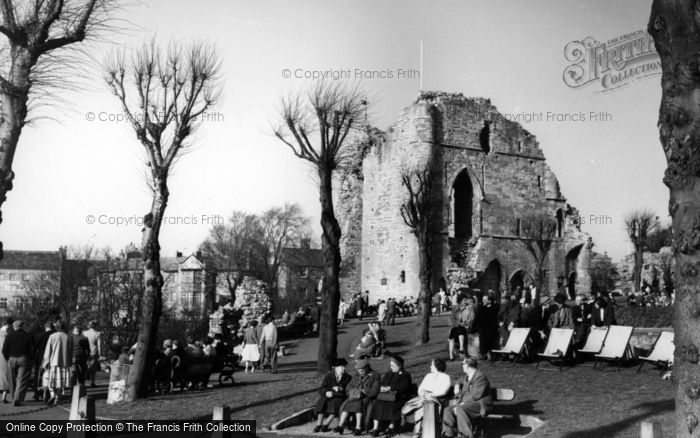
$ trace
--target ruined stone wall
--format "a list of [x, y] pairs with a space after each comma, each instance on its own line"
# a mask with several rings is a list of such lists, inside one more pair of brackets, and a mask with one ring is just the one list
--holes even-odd
[[[477, 276], [495, 259], [500, 267], [500, 289], [507, 289], [511, 276], [519, 270], [535, 276], [535, 262], [525, 246], [517, 237], [517, 219], [544, 213], [555, 219], [557, 210], [562, 210], [563, 220], [562, 238], [550, 252], [545, 267], [547, 275], [546, 287], [551, 295], [556, 291], [558, 278], [566, 276], [566, 256], [573, 246], [583, 245], [578, 258], [570, 265], [585, 272], [590, 261], [589, 236], [581, 232], [573, 217], [575, 210], [568, 207], [553, 173], [546, 163], [535, 138], [518, 124], [505, 119], [487, 99], [467, 99], [460, 95], [441, 93], [423, 93], [418, 100], [404, 110], [381, 144], [371, 148], [363, 161], [361, 252], [361, 282], [363, 290], [370, 290], [370, 302], [391, 296], [417, 296], [419, 291], [417, 242], [400, 216], [400, 206], [406, 198], [406, 190], [401, 184], [400, 169], [424, 167], [431, 157], [435, 172], [433, 201], [434, 261], [433, 284], [434, 289], [448, 269], [456, 268], [456, 253], [465, 276]], [[472, 235], [479, 238], [466, 239], [455, 237], [453, 186], [460, 172], [467, 172], [473, 190], [472, 207]], [[578, 276], [580, 289], [590, 288], [590, 281], [584, 272]], [[489, 133], [483, 134], [487, 124]]]

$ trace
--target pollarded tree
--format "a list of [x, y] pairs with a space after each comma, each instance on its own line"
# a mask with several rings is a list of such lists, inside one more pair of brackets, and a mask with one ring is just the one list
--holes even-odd
[[626, 216], [624, 220], [626, 232], [634, 248], [634, 267], [633, 271], [634, 291], [640, 291], [641, 287], [641, 274], [643, 263], [643, 253], [647, 246], [649, 237], [658, 227], [658, 219], [654, 213], [649, 210], [644, 209], [634, 211]]
[[536, 286], [536, 296], [532, 298], [534, 303], [538, 303], [545, 283], [545, 274], [544, 267], [547, 256], [557, 238], [557, 222], [547, 215], [531, 215], [523, 218], [516, 222], [514, 232], [520, 241], [524, 244], [534, 260], [536, 268], [535, 276]]
[[141, 323], [136, 352], [129, 376], [126, 399], [130, 401], [147, 396], [147, 373], [154, 358], [158, 321], [162, 311], [162, 289], [164, 281], [161, 272], [159, 235], [161, 225], [170, 194], [168, 187], [168, 176], [175, 162], [191, 144], [192, 134], [201, 125], [203, 114], [213, 106], [220, 97], [221, 92], [218, 72], [221, 61], [214, 47], [197, 42], [186, 47], [172, 44], [166, 49], [162, 49], [152, 42], [129, 56], [124, 53], [116, 54], [109, 59], [105, 68], [105, 79], [111, 91], [118, 99], [127, 118], [146, 154], [147, 175], [153, 195], [150, 211], [144, 216], [141, 247], [144, 263], [144, 294]]
[[700, 4], [694, 0], [654, 0], [649, 21], [648, 30], [654, 39], [656, 49], [660, 56], [662, 69], [662, 95], [658, 124], [661, 142], [667, 161], [664, 183], [670, 188], [669, 212], [672, 216], [673, 232], [673, 246], [676, 260], [675, 277], [674, 339], [675, 347], [674, 374], [677, 381], [675, 404], [675, 433], [670, 434], [679, 438], [697, 436], [700, 419], [700, 370], [698, 348], [700, 336], [700, 204], [700, 123], [700, 108], [697, 103], [697, 91], [700, 87]]
[[[0, 32], [5, 38], [0, 45], [0, 209], [7, 198], [7, 194], [13, 187], [14, 173], [12, 165], [23, 127], [29, 122], [28, 114], [43, 98], [51, 97], [56, 88], [65, 88], [70, 82], [70, 77], [80, 69], [81, 62], [69, 49], [76, 47], [87, 38], [95, 35], [106, 28], [111, 10], [117, 5], [115, 0], [65, 0], [21, 1], [0, 0]], [[0, 261], [2, 258], [2, 245], [0, 241]], [[0, 223], [3, 218], [0, 211]]]
[[322, 247], [324, 262], [324, 279], [321, 292], [322, 308], [319, 326], [319, 337], [318, 372], [329, 371], [331, 362], [337, 356], [337, 316], [340, 302], [339, 275], [341, 258], [340, 251], [341, 230], [336, 217], [333, 201], [333, 179], [334, 173], [349, 155], [347, 137], [360, 126], [364, 117], [365, 102], [357, 88], [349, 88], [341, 82], [330, 83], [320, 82], [305, 93], [299, 93], [282, 100], [279, 125], [275, 130], [275, 135], [299, 158], [312, 164], [318, 178], [321, 209]]
[[419, 300], [422, 304], [418, 345], [426, 345], [429, 341], [429, 330], [432, 301], [432, 237], [430, 204], [432, 196], [432, 171], [428, 166], [425, 170], [403, 171], [401, 175], [402, 184], [406, 191], [407, 197], [400, 209], [403, 220], [409, 226], [416, 237], [419, 251], [419, 273], [420, 285]]

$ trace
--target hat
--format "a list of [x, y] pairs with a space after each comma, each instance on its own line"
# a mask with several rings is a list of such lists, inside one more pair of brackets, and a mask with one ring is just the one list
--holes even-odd
[[472, 368], [477, 368], [478, 364], [478, 361], [474, 358], [470, 357], [466, 357], [462, 362], [463, 365], [467, 365]]
[[14, 330], [17, 330], [23, 327], [24, 323], [22, 320], [15, 320], [12, 325]]
[[357, 370], [361, 369], [366, 368], [369, 366], [369, 362], [365, 359], [359, 359], [361, 360], [357, 360], [355, 364], [355, 369]]
[[401, 368], [403, 368], [404, 364], [404, 360], [399, 356], [394, 355], [389, 357], [390, 362], [394, 362]]
[[339, 358], [332, 361], [332, 367], [345, 366], [347, 366], [347, 362], [346, 359], [342, 358]]

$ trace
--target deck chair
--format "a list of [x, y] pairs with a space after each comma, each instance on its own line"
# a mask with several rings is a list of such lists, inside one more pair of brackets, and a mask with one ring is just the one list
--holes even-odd
[[499, 350], [491, 350], [491, 353], [500, 356], [514, 355], [513, 366], [515, 366], [516, 362], [524, 357], [526, 349], [526, 344], [531, 328], [514, 328], [510, 333], [505, 346]]
[[614, 325], [609, 327], [609, 330], [602, 349], [599, 354], [595, 354], [596, 360], [594, 367], [597, 366], [599, 360], [603, 360], [616, 361], [618, 364], [618, 372], [620, 371], [621, 363], [625, 357], [631, 357], [631, 350], [629, 346], [629, 342], [634, 328], [630, 326], [616, 326]]
[[[543, 353], [538, 353], [538, 362], [536, 368], [539, 368], [541, 358], [545, 358], [551, 362], [555, 360], [559, 360], [564, 361], [568, 352], [573, 336], [574, 329], [553, 328], [550, 333], [547, 344]], [[562, 369], [560, 362], [559, 371]]]
[[674, 352], [674, 332], [661, 332], [654, 344], [651, 354], [645, 357], [639, 357], [638, 359], [642, 361], [636, 372], [640, 372], [645, 363], [649, 362], [661, 368], [662, 372], [669, 367], [669, 363], [673, 360]]
[[600, 353], [603, 348], [604, 343], [609, 331], [609, 327], [591, 327], [590, 331], [586, 340], [586, 342], [582, 349], [577, 350], [579, 354], [591, 354], [595, 355]]

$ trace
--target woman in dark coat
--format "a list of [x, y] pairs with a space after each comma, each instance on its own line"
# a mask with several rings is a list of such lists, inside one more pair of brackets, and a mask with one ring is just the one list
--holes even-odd
[[380, 377], [371, 368], [367, 360], [363, 359], [356, 362], [355, 367], [357, 371], [348, 387], [348, 398], [342, 405], [340, 409], [341, 413], [338, 427], [333, 431], [342, 435], [349, 414], [354, 414], [355, 418], [355, 428], [352, 435], [359, 436], [362, 432], [362, 421], [370, 403], [377, 395], [379, 391], [380, 381]]
[[[340, 407], [347, 397], [347, 393], [346, 389], [352, 378], [345, 372], [347, 361], [343, 358], [333, 360], [332, 369], [324, 378], [319, 391], [320, 397], [317, 402], [315, 407], [315, 411], [317, 415], [317, 424], [314, 429], [314, 433], [321, 431], [326, 433], [329, 429], [329, 425], [335, 417], [339, 415]], [[324, 420], [326, 413], [329, 416]]]
[[397, 423], [401, 418], [401, 409], [406, 401], [411, 398], [412, 380], [411, 375], [403, 369], [404, 360], [396, 355], [389, 358], [390, 364], [391, 372], [386, 374], [380, 383], [379, 394], [370, 409], [369, 418], [373, 420], [373, 428], [371, 432], [372, 436], [378, 436], [382, 433], [379, 428], [380, 421], [389, 421], [389, 426], [382, 434], [389, 436], [395, 435]]
[[483, 303], [479, 308], [476, 318], [476, 322], [479, 338], [480, 359], [484, 359], [490, 354], [490, 350], [494, 348], [498, 335], [499, 330], [498, 321], [499, 306], [496, 302], [495, 294], [493, 290], [489, 290], [489, 294], [483, 297]]

